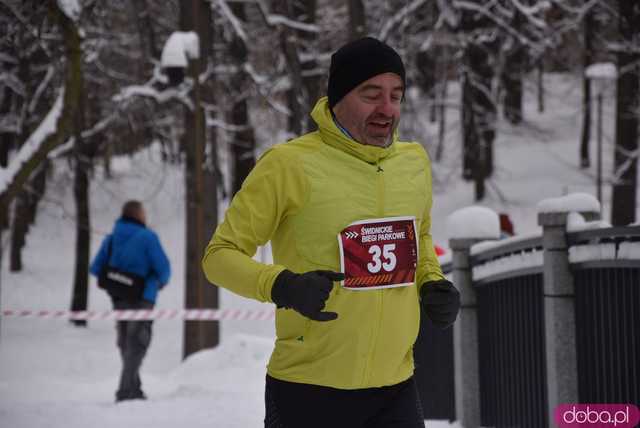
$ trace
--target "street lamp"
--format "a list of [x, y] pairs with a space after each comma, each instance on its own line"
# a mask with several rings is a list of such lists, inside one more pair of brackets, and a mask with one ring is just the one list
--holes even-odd
[[605, 63], [595, 63], [588, 66], [585, 70], [585, 74], [586, 78], [594, 82], [597, 93], [597, 182], [596, 186], [597, 198], [603, 207], [602, 194], [602, 109], [603, 93], [609, 84], [617, 79], [618, 73], [616, 65], [610, 62]]

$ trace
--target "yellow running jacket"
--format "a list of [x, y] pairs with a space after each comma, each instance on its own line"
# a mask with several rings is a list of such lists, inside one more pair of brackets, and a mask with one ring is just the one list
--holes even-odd
[[[392, 144], [386, 148], [360, 144], [344, 135], [336, 126], [325, 97], [319, 100], [311, 114], [319, 129], [288, 142], [273, 146], [260, 159], [235, 196], [206, 249], [202, 263], [208, 281], [243, 296], [265, 302], [271, 302], [271, 288], [278, 274], [285, 268], [297, 273], [320, 269], [340, 271], [338, 233], [351, 223], [372, 218], [414, 216], [420, 236], [415, 284], [405, 287], [359, 291], [347, 290], [336, 282], [324, 310], [338, 312], [338, 319], [326, 322], [312, 321], [292, 309], [276, 309], [276, 343], [268, 367], [268, 375], [281, 380], [347, 389], [354, 389], [392, 385], [408, 379], [414, 370], [412, 349], [419, 329], [419, 288], [424, 282], [443, 278], [430, 235], [430, 211], [432, 202], [430, 162], [421, 144], [398, 142], [396, 134]], [[272, 245], [274, 265], [268, 265], [252, 260], [257, 248], [269, 241]]]

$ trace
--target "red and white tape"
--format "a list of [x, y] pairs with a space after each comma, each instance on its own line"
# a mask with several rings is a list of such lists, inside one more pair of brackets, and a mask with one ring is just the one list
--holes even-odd
[[60, 319], [79, 320], [146, 320], [169, 319], [200, 320], [241, 320], [260, 321], [273, 319], [275, 314], [274, 309], [257, 310], [247, 309], [156, 309], [152, 310], [117, 310], [95, 311], [74, 311], [52, 310], [1, 310], [2, 317], [23, 318]]

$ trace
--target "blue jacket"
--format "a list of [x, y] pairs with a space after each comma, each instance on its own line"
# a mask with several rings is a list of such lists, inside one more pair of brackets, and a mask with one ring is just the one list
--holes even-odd
[[157, 234], [150, 229], [135, 221], [127, 218], [121, 218], [116, 221], [113, 232], [104, 239], [97, 254], [92, 262], [90, 271], [94, 276], [98, 277], [107, 260], [108, 246], [112, 240], [111, 255], [109, 265], [124, 271], [146, 278], [143, 299], [154, 303], [159, 289], [168, 283], [170, 275], [170, 263], [161, 245]]

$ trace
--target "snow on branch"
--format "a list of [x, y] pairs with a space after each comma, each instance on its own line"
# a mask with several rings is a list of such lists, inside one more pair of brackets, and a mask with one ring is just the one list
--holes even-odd
[[15, 57], [4, 52], [0, 52], [0, 62], [3, 62], [8, 63], [13, 65], [17, 65], [18, 64], [18, 60]]
[[81, 11], [81, 7], [78, 0], [57, 0], [57, 4], [59, 8], [68, 18], [74, 22], [77, 22], [79, 19]]
[[539, 17], [535, 15], [543, 15], [551, 6], [550, 2], [546, 0], [541, 1], [533, 5], [529, 6], [524, 5], [518, 0], [510, 0], [514, 5], [526, 19], [534, 25], [541, 29], [547, 29], [547, 24], [543, 17]]
[[243, 66], [243, 69], [251, 78], [257, 85], [262, 85], [266, 83], [270, 80], [268, 76], [258, 74], [258, 72], [254, 69], [253, 65], [249, 63], [245, 63]]
[[564, 11], [576, 15], [578, 21], [582, 21], [584, 15], [597, 6], [602, 0], [592, 0], [585, 4], [577, 7], [572, 6], [571, 3], [564, 0], [550, 0], [555, 6]]
[[245, 125], [241, 126], [230, 124], [222, 120], [217, 119], [207, 116], [206, 121], [206, 127], [214, 127], [219, 128], [227, 132], [241, 132], [246, 131], [250, 127]]
[[383, 25], [381, 30], [378, 37], [382, 40], [386, 40], [391, 30], [410, 14], [414, 12], [427, 1], [425, 0], [414, 0], [412, 3], [405, 6], [400, 9], [400, 11], [393, 16]]
[[192, 110], [194, 107], [192, 102], [188, 95], [188, 90], [179, 90], [183, 87], [177, 88], [170, 88], [160, 91], [149, 85], [132, 85], [124, 88], [117, 94], [112, 97], [114, 102], [121, 103], [133, 97], [145, 97], [154, 99], [158, 104], [163, 104], [169, 101], [176, 100], [182, 103]]
[[55, 68], [53, 66], [49, 66], [45, 76], [40, 83], [36, 91], [29, 104], [28, 109], [28, 113], [33, 113], [44, 91], [49, 84], [55, 72]]
[[48, 138], [56, 133], [58, 120], [62, 113], [65, 88], [63, 87], [60, 91], [56, 100], [45, 118], [20, 148], [17, 154], [11, 160], [6, 168], [0, 168], [0, 194], [5, 193], [9, 186], [14, 180], [16, 176], [24, 164], [28, 162], [41, 147]]
[[312, 53], [301, 52], [299, 55], [299, 58], [302, 63], [305, 63], [313, 61], [321, 63], [329, 64], [330, 60], [331, 60], [332, 52]]
[[15, 93], [20, 96], [25, 97], [26, 95], [26, 91], [25, 87], [23, 83], [15, 74], [8, 72], [0, 72], [0, 82], [9, 88]]
[[[85, 140], [85, 145], [87, 139], [105, 130], [116, 119], [120, 116], [120, 112], [118, 109], [114, 109], [109, 115], [103, 118], [90, 128], [82, 131], [81, 134], [82, 139]], [[53, 159], [65, 156], [73, 150], [75, 143], [75, 137], [69, 137], [66, 142], [49, 152], [47, 156], [49, 159]]]
[[507, 22], [502, 18], [496, 14], [492, 13], [488, 6], [474, 3], [470, 1], [460, 0], [454, 0], [453, 3], [456, 8], [460, 10], [465, 10], [479, 13], [492, 21], [512, 36], [518, 40], [521, 44], [529, 46], [533, 49], [537, 46], [525, 35], [515, 29]]
[[303, 31], [310, 32], [318, 33], [320, 30], [318, 26], [313, 24], [309, 24], [293, 20], [281, 15], [275, 14], [269, 14], [264, 16], [266, 21], [269, 25], [283, 25], [295, 29]]
[[226, 0], [217, 0], [216, 4], [219, 6], [219, 9], [223, 16], [232, 26], [237, 36], [241, 39], [246, 43], [248, 43], [249, 39], [243, 28], [242, 24], [239, 19], [235, 16], [227, 4]]
[[317, 25], [300, 22], [279, 14], [271, 14], [263, 0], [254, 0], [263, 16], [266, 23], [271, 26], [283, 25], [297, 30], [315, 33], [319, 33], [320, 29]]
[[450, 27], [455, 28], [459, 26], [460, 16], [458, 12], [451, 4], [448, 0], [437, 0], [438, 9], [440, 12], [441, 16], [444, 20]]
[[254, 67], [250, 64], [246, 63], [244, 66], [244, 70], [249, 76], [253, 81], [258, 92], [271, 107], [276, 111], [284, 115], [289, 116], [291, 115], [291, 111], [285, 106], [275, 100], [269, 93], [265, 93], [263, 88], [264, 84], [270, 81], [274, 80], [268, 76], [260, 75], [252, 68]]
[[623, 53], [636, 54], [640, 54], [640, 46], [634, 43], [628, 42], [609, 42], [605, 44], [605, 49], [613, 53]]
[[629, 184], [624, 182], [623, 177], [627, 172], [631, 168], [635, 165], [637, 161], [640, 157], [640, 149], [633, 150], [628, 150], [616, 144], [615, 149], [616, 152], [621, 154], [626, 157], [623, 163], [619, 165], [616, 171], [614, 172], [612, 182], [614, 185]]

